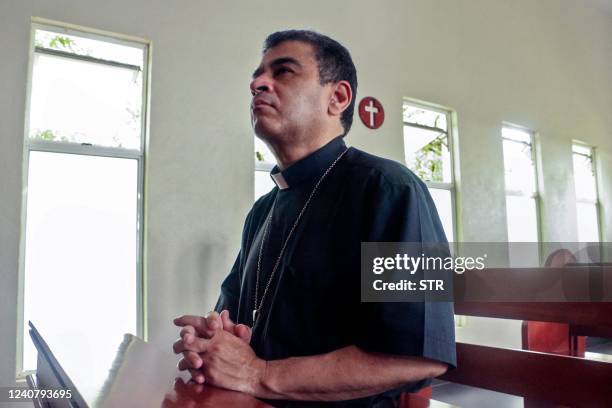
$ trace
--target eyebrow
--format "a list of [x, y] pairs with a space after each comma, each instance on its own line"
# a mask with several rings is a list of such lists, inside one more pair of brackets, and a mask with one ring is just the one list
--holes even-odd
[[[291, 57], [280, 57], [275, 59], [268, 65], [272, 68], [285, 64], [291, 64], [296, 66], [299, 68], [303, 67], [302, 66], [299, 62], [299, 61]], [[263, 73], [264, 69], [261, 65], [253, 73], [251, 78], [255, 78]]]

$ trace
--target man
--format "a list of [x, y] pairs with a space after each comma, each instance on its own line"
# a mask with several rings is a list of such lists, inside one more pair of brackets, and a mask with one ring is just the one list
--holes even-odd
[[303, 406], [295, 401], [335, 402], [333, 406], [393, 406], [400, 392], [418, 390], [456, 364], [452, 303], [368, 303], [360, 301], [360, 243], [368, 241], [391, 242], [447, 242], [435, 208], [425, 185], [402, 165], [345, 146], [343, 139], [351, 127], [357, 84], [356, 72], [348, 50], [334, 40], [311, 31], [291, 30], [272, 34], [265, 41], [262, 62], [253, 74], [251, 114], [254, 133], [268, 145], [279, 163], [271, 173], [277, 187], [256, 202], [245, 221], [240, 253], [222, 288], [215, 312], [205, 317], [184, 316], [174, 320], [181, 327], [181, 337], [174, 345], [175, 353], [184, 353], [178, 368], [190, 370], [193, 380], [245, 392], [280, 406]]

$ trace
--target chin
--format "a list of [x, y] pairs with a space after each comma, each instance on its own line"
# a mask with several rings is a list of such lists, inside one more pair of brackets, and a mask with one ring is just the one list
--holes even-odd
[[282, 132], [269, 125], [264, 122], [266, 121], [257, 120], [253, 125], [253, 130], [257, 137], [265, 141], [274, 141], [282, 139]]

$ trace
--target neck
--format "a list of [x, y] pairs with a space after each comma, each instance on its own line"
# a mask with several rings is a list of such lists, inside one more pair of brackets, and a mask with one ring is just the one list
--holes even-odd
[[290, 166], [294, 163], [304, 158], [324, 146], [340, 134], [340, 132], [333, 135], [334, 136], [329, 135], [316, 138], [310, 138], [306, 140], [298, 141], [291, 141], [276, 143], [268, 143], [277, 160], [278, 167], [283, 170]]
[[293, 164], [302, 159], [308, 156], [317, 150], [325, 145], [329, 141], [325, 141], [327, 142], [314, 144], [295, 146], [282, 146], [275, 150], [275, 154], [277, 159], [278, 166], [280, 170], [284, 170]]

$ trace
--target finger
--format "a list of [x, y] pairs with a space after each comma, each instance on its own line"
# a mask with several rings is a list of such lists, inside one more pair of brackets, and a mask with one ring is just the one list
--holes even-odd
[[182, 357], [177, 364], [178, 371], [183, 371], [187, 369], [201, 369], [203, 362], [197, 353], [191, 352], [184, 352]]
[[234, 333], [235, 335], [243, 340], [247, 343], [250, 343], [251, 336], [252, 334], [252, 330], [250, 327], [243, 324], [239, 324], [235, 326]]
[[215, 312], [211, 312], [204, 317], [199, 316], [187, 315], [181, 316], [174, 319], [174, 324], [183, 327], [190, 326], [194, 327], [198, 335], [202, 336], [206, 338], [210, 338], [214, 335], [214, 331], [221, 326], [221, 322], [217, 320], [218, 314]]
[[195, 352], [191, 351], [186, 351], [182, 353], [184, 357], [191, 366], [191, 368], [199, 369], [202, 365], [203, 361], [199, 354]]
[[210, 340], [199, 337], [193, 335], [188, 333], [183, 336], [183, 347], [185, 351], [192, 351], [198, 353], [203, 353], [207, 351], [208, 345]]
[[182, 336], [182, 337], [176, 340], [173, 344], [173, 350], [175, 354], [178, 354], [184, 351], [185, 350], [184, 346], [184, 342], [183, 337], [185, 336]]
[[189, 325], [195, 328], [199, 332], [203, 332], [206, 328], [206, 320], [204, 317], [191, 315], [184, 315], [174, 319], [173, 321], [176, 326], [183, 327]]
[[183, 327], [180, 332], [180, 335], [182, 338], [185, 334], [189, 333], [195, 335], [196, 333], [196, 331], [194, 327], [190, 325], [186, 325], [188, 326]]
[[206, 334], [211, 337], [214, 335], [214, 331], [223, 328], [223, 324], [219, 316], [219, 314], [215, 311], [211, 311], [205, 316], [206, 326]]
[[191, 375], [193, 380], [198, 384], [203, 384], [205, 381], [205, 377], [203, 373], [201, 371], [193, 369], [189, 369], [189, 371]]
[[228, 310], [223, 310], [220, 315], [220, 317], [223, 327], [223, 329], [231, 333], [235, 333], [235, 323], [231, 320], [230, 315]]
[[185, 358], [181, 358], [178, 363], [177, 366], [177, 367], [179, 371], [183, 371], [189, 368], [190, 368], [190, 364]]
[[195, 330], [192, 326], [187, 326], [181, 330], [181, 338], [176, 340], [173, 344], [173, 350], [175, 354], [177, 354], [186, 351], [185, 343], [185, 339], [189, 336], [190, 341], [194, 341], [192, 340], [198, 337], [195, 334]]
[[205, 323], [204, 327], [199, 331], [201, 336], [205, 338], [209, 339], [213, 337], [216, 331], [222, 328], [222, 324], [220, 319], [218, 313], [213, 311], [214, 312], [210, 312], [203, 318]]

